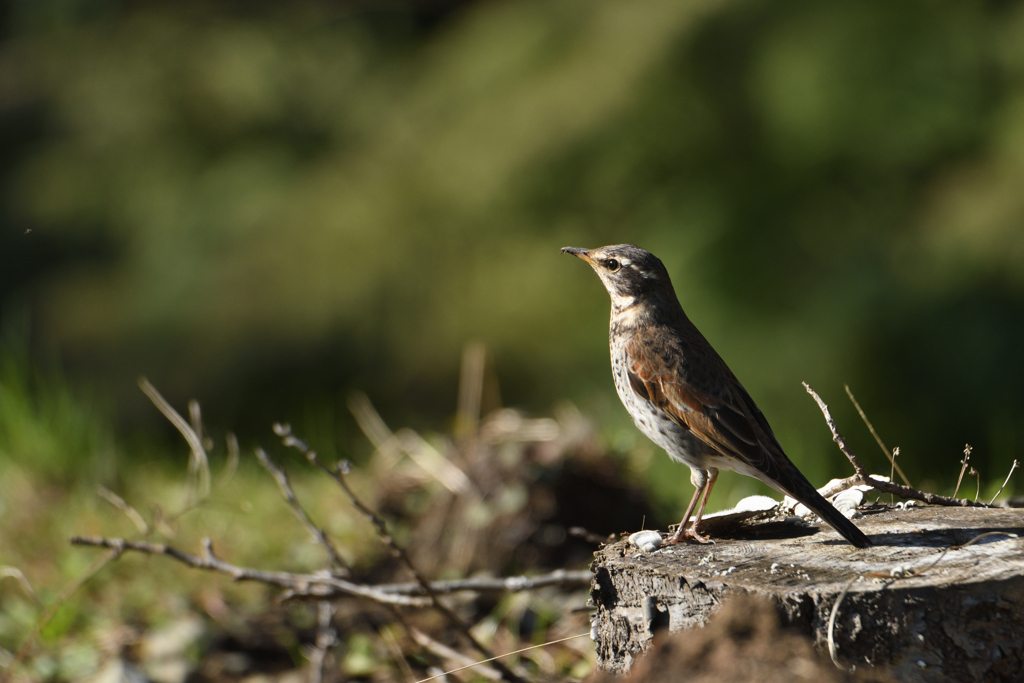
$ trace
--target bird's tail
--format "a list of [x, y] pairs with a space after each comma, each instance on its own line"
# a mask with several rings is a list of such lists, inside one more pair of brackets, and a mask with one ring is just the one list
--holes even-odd
[[817, 492], [813, 485], [793, 465], [791, 475], [783, 486], [788, 494], [803, 504], [816, 514], [849, 542], [857, 548], [865, 548], [873, 545], [868, 537], [842, 513]]

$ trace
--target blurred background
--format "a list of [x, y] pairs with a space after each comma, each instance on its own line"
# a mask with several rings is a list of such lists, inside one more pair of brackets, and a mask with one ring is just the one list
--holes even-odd
[[[113, 418], [122, 433], [165, 426], [135, 385], [144, 374], [176, 405], [197, 397], [211, 422], [252, 439], [276, 419], [291, 419], [346, 452], [357, 438], [344, 397], [363, 390], [390, 420], [443, 430], [454, 414], [462, 347], [476, 340], [490, 353], [486, 409], [507, 404], [540, 415], [569, 400], [594, 420], [612, 450], [647, 449], [614, 397], [606, 351], [607, 298], [594, 274], [558, 248], [631, 242], [653, 251], [666, 263], [684, 307], [759, 402], [791, 456], [817, 480], [846, 472], [817, 410], [799, 384], [806, 379], [829, 401], [856, 448], [888, 468], [842, 391], [848, 383], [913, 481], [954, 473], [965, 441], [985, 479], [1002, 479], [1019, 450], [1024, 420], [1024, 11], [1014, 3], [594, 2], [590, 0], [366, 2], [134, 2], [130, 0], [5, 0], [0, 51], [0, 315], [8, 386], [19, 372], [61, 376], [83, 402]], [[686, 468], [666, 467], [655, 479], [689, 497]]]
[[[960, 493], [994, 495], [1024, 443], [1024, 6], [1005, 2], [907, 2], [519, 0], [294, 1], [4, 0], [0, 3], [0, 531], [4, 560], [53, 590], [80, 574], [90, 556], [65, 545], [70, 533], [108, 533], [119, 514], [95, 498], [100, 483], [147, 510], [183, 480], [185, 445], [136, 385], [144, 375], [181, 411], [195, 397], [218, 444], [229, 429], [240, 436], [243, 486], [219, 505], [246, 521], [217, 528], [265, 566], [322, 566], [300, 529], [277, 527], [283, 508], [272, 483], [250, 462], [252, 445], [272, 443], [271, 421], [286, 420], [321, 453], [367, 464], [367, 487], [389, 478], [348, 407], [353, 392], [363, 392], [388, 425], [413, 427], [442, 452], [463, 453], [465, 386], [486, 418], [512, 407], [560, 439], [555, 450], [494, 451], [497, 513], [566, 508], [600, 534], [674, 523], [691, 494], [688, 469], [671, 463], [636, 431], [613, 391], [607, 351], [608, 297], [590, 269], [558, 249], [630, 242], [663, 259], [686, 311], [758, 401], [788, 453], [815, 483], [850, 474], [802, 380], [822, 393], [851, 445], [877, 473], [890, 467], [843, 391], [848, 384], [915, 486], [951, 494], [967, 442], [977, 471]], [[164, 591], [124, 570], [91, 597], [117, 618], [153, 619], [145, 601]], [[434, 508], [419, 479], [373, 494], [397, 523]], [[38, 612], [8, 591], [0, 601], [0, 648], [15, 649]], [[387, 554], [351, 537], [354, 522], [325, 499], [319, 507], [368, 568]], [[724, 474], [711, 508], [759, 490], [752, 480]], [[90, 608], [80, 605], [47, 627], [52, 641], [90, 621]], [[623, 483], [638, 493], [619, 518], [589, 516], [622, 496]], [[505, 553], [489, 569], [519, 571], [545, 563]], [[562, 457], [577, 464], [577, 479], [545, 479]], [[547, 557], [548, 566], [587, 566], [585, 553]], [[215, 523], [202, 516], [183, 546]], [[196, 585], [191, 599], [202, 605], [210, 585]], [[249, 539], [229, 531], [245, 527], [265, 530]], [[57, 676], [39, 657], [39, 677]]]

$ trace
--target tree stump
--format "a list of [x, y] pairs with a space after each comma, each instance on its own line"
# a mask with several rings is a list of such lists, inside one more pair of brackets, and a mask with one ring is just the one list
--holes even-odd
[[832, 634], [837, 657], [845, 665], [882, 667], [900, 681], [1024, 680], [1024, 510], [1005, 509], [874, 506], [855, 521], [876, 546], [858, 551], [826, 526], [817, 528], [786, 521], [747, 520], [728, 527], [709, 519], [705, 530], [718, 540], [714, 545], [677, 545], [644, 553], [624, 539], [595, 553], [591, 598], [596, 610], [592, 622], [599, 668], [622, 674], [649, 645], [654, 633], [663, 628], [673, 631], [703, 626], [729, 595], [747, 593], [767, 597], [776, 605], [783, 623], [809, 635], [820, 649], [828, 651], [830, 613], [842, 594]]

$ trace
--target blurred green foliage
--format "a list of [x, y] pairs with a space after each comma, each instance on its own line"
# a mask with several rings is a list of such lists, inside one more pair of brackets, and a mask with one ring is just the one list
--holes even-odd
[[[135, 390], [134, 377], [144, 373], [175, 402], [197, 395], [220, 424], [259, 423], [297, 411], [341, 416], [339, 395], [359, 387], [385, 408], [439, 421], [451, 413], [462, 344], [478, 338], [490, 348], [506, 402], [542, 410], [568, 396], [605, 421], [608, 438], [625, 449], [641, 444], [615, 400], [607, 367], [605, 295], [591, 272], [558, 254], [558, 247], [633, 242], [664, 259], [685, 308], [760, 403], [788, 451], [815, 481], [845, 471], [815, 407], [798, 384], [807, 379], [831, 404], [840, 424], [878, 471], [888, 469], [842, 394], [848, 382], [916, 484], [953, 482], [965, 440], [986, 480], [1003, 477], [1024, 436], [1024, 224], [1024, 9], [1013, 3], [646, 2], [527, 0], [434, 4], [428, 22], [415, 2], [371, 11], [339, 3], [74, 3], [10, 2], [8, 34], [0, 47], [0, 113], [3, 135], [0, 267], [4, 306], [27, 301], [33, 315], [32, 347], [59, 357], [72, 376], [119, 397], [122, 416], [152, 412]], [[684, 468], [673, 468], [672, 485], [688, 496]]]
[[[89, 485], [114, 474], [115, 440], [110, 409], [104, 409], [101, 401], [90, 401], [76, 395], [59, 373], [41, 371], [29, 358], [28, 350], [20, 341], [25, 336], [9, 329], [0, 336], [0, 464], [7, 463], [29, 468], [55, 482]], [[4, 498], [0, 495], [0, 515], [6, 509]]]

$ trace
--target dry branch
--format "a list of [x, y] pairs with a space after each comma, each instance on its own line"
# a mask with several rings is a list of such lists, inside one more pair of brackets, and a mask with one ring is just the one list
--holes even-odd
[[273, 462], [261, 448], [257, 448], [255, 453], [262, 466], [273, 476], [282, 494], [298, 519], [304, 525], [315, 541], [325, 549], [333, 564], [347, 575], [349, 567], [322, 528], [313, 524], [298, 500], [290, 484], [287, 474]]
[[903, 481], [905, 485], [910, 486], [910, 481], [896, 462], [895, 458], [898, 453], [898, 448], [891, 452], [886, 446], [856, 399], [848, 385], [844, 385], [845, 390], [850, 399], [861, 418], [885, 455], [890, 462], [892, 471], [899, 475]]
[[[208, 459], [200, 433], [182, 417], [145, 377], [139, 377], [138, 382], [140, 388], [159, 410], [178, 430], [189, 445], [191, 452], [189, 463], [190, 490], [189, 497], [190, 502], [203, 499], [210, 494], [210, 477]], [[190, 414], [194, 422], [199, 420], [199, 414], [197, 408], [192, 408], [190, 403]]]
[[839, 432], [827, 406], [817, 393], [804, 381], [803, 386], [814, 399], [821, 410], [835, 442], [850, 461], [855, 471], [855, 475], [834, 483], [829, 489], [832, 493], [822, 491], [822, 495], [831, 495], [835, 492], [860, 485], [867, 485], [881, 492], [888, 493], [907, 499], [918, 500], [929, 504], [965, 507], [991, 507], [991, 505], [965, 499], [961, 499], [923, 492], [908, 486], [900, 485], [871, 476], [859, 459], [847, 445], [845, 439]]
[[[311, 680], [322, 679], [329, 665], [330, 653], [338, 641], [332, 622], [334, 614], [333, 600], [355, 597], [388, 606], [404, 624], [400, 607], [433, 608], [494, 668], [489, 669], [505, 680], [521, 682], [522, 678], [495, 657], [470, 631], [470, 626], [439, 597], [462, 592], [519, 592], [547, 587], [580, 588], [589, 585], [592, 577], [588, 570], [576, 571], [558, 570], [541, 576], [481, 577], [452, 581], [428, 581], [401, 545], [390, 534], [386, 521], [357, 496], [347, 481], [350, 465], [346, 460], [332, 466], [321, 461], [305, 442], [293, 435], [288, 425], [274, 424], [274, 430], [286, 447], [298, 450], [311, 465], [332, 477], [358, 512], [369, 521], [383, 542], [411, 573], [414, 582], [373, 585], [360, 584], [349, 580], [346, 563], [326, 532], [309, 516], [296, 494], [285, 471], [261, 449], [256, 450], [257, 459], [275, 480], [287, 504], [315, 541], [324, 548], [334, 568], [303, 574], [238, 566], [215, 556], [210, 538], [202, 541], [202, 552], [194, 555], [167, 544], [125, 538], [71, 537], [71, 544], [105, 548], [104, 563], [118, 558], [127, 551], [153, 555], [163, 555], [192, 568], [221, 573], [237, 581], [255, 581], [280, 589], [279, 599], [314, 599], [318, 604], [316, 642], [303, 649], [311, 664]], [[185, 511], [203, 504], [211, 488], [206, 453], [210, 440], [204, 433], [198, 403], [189, 403], [188, 420], [177, 413], [146, 379], [140, 379], [140, 387], [182, 434], [190, 445], [189, 494]], [[404, 450], [418, 464], [443, 482], [454, 494], [478, 498], [482, 496], [468, 476], [411, 430], [420, 444], [391, 433], [378, 415], [375, 435]], [[133, 508], [113, 493], [103, 496], [132, 518], [142, 535], [164, 523], [158, 508], [156, 520], [147, 525]], [[228, 460], [220, 483], [230, 477], [238, 462], [237, 439], [228, 434]]]
[[318, 605], [317, 632], [314, 646], [307, 657], [311, 663], [310, 683], [321, 683], [325, 679], [330, 651], [339, 642], [336, 629], [332, 625], [335, 609], [330, 601], [320, 601]]
[[[309, 574], [297, 574], [288, 572], [268, 571], [242, 567], [221, 560], [213, 554], [211, 539], [203, 539], [204, 555], [199, 556], [184, 552], [168, 545], [122, 539], [73, 536], [71, 544], [109, 548], [119, 555], [128, 550], [157, 555], [164, 555], [194, 568], [220, 572], [231, 576], [234, 581], [255, 581], [319, 597], [356, 596], [382, 603], [419, 607], [431, 606], [432, 602], [426, 598], [385, 593], [372, 586], [357, 584], [325, 573]], [[321, 587], [318, 594], [315, 587]]]
[[[397, 543], [388, 530], [386, 522], [358, 498], [349, 486], [345, 476], [350, 471], [350, 465], [347, 461], [341, 462], [332, 468], [322, 463], [305, 442], [293, 435], [289, 425], [277, 423], [273, 428], [285, 445], [300, 451], [309, 462], [333, 478], [353, 505], [373, 526], [381, 539], [398, 559], [405, 565], [422, 589], [435, 609], [440, 612], [451, 625], [458, 630], [465, 640], [475, 649], [487, 658], [492, 658], [494, 654], [470, 632], [470, 626], [441, 601], [427, 580], [422, 576], [404, 548]], [[499, 669], [506, 680], [521, 682], [523, 679], [501, 663], [495, 663], [495, 667]]]

